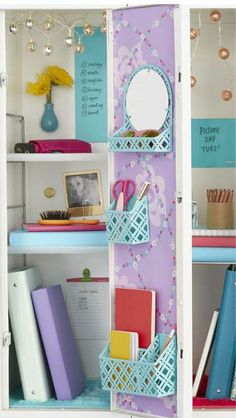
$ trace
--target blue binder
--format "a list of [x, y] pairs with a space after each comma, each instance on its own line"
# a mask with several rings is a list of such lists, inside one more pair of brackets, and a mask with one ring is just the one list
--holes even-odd
[[225, 281], [223, 293], [221, 301], [221, 305], [216, 332], [215, 340], [209, 378], [206, 394], [206, 398], [211, 399], [216, 399], [229, 398], [232, 383], [235, 360], [235, 350], [236, 322], [235, 318], [236, 288], [235, 284], [236, 282], [236, 266], [232, 265], [227, 270], [225, 276]]

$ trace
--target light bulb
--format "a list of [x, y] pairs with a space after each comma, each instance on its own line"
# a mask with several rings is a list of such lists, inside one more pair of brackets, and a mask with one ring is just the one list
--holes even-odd
[[224, 60], [228, 58], [229, 58], [230, 54], [230, 53], [229, 49], [223, 47], [219, 49], [218, 54], [220, 58]]
[[31, 17], [30, 17], [26, 19], [24, 23], [25, 27], [30, 30], [33, 28], [33, 21]]
[[47, 44], [43, 47], [43, 51], [44, 55], [48, 56], [52, 54], [53, 50], [53, 48], [51, 44], [49, 43]]
[[50, 31], [54, 28], [54, 24], [52, 19], [49, 18], [44, 24], [44, 26], [45, 30]]
[[90, 24], [86, 23], [84, 26], [83, 31], [86, 36], [92, 36], [94, 33], [94, 27]]
[[219, 10], [216, 9], [214, 10], [210, 13], [210, 19], [214, 22], [218, 22], [221, 18], [221, 14]]
[[9, 25], [9, 29], [10, 33], [15, 34], [16, 34], [18, 30], [17, 26], [13, 23]]
[[222, 91], [221, 96], [224, 101], [230, 101], [232, 99], [233, 95], [230, 89], [227, 88], [226, 90]]
[[100, 26], [100, 30], [102, 33], [106, 33], [107, 32], [107, 28], [106, 21], [105, 21], [103, 22], [102, 22]]
[[191, 40], [195, 39], [198, 35], [198, 30], [194, 28], [191, 28], [190, 31], [190, 38]]
[[77, 44], [75, 46], [75, 52], [79, 54], [82, 54], [84, 52], [85, 48], [82, 42], [79, 40]]
[[64, 41], [64, 45], [67, 47], [72, 47], [74, 43], [74, 39], [73, 36], [68, 35], [65, 39]]
[[28, 51], [29, 52], [33, 53], [34, 52], [37, 50], [37, 46], [36, 42], [31, 39], [30, 40], [27, 44], [26, 47]]
[[196, 85], [197, 81], [196, 77], [192, 76], [191, 77], [191, 87], [194, 87]]

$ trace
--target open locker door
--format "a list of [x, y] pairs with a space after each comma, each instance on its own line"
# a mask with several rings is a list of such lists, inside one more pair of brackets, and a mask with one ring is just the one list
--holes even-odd
[[0, 256], [0, 322], [1, 338], [0, 361], [0, 409], [5, 409], [8, 405], [8, 362], [9, 342], [10, 335], [8, 329], [8, 313], [7, 278], [7, 208], [6, 175], [6, 85], [7, 77], [6, 72], [5, 27], [5, 12], [0, 11], [0, 40], [1, 44], [0, 53], [0, 200], [0, 249], [1, 247]]
[[[169, 380], [162, 376], [162, 390], [153, 383], [153, 371], [145, 378], [140, 386], [136, 387], [135, 382], [141, 381], [136, 375], [130, 385], [130, 393], [123, 383], [133, 371], [129, 368], [127, 376], [116, 376], [116, 371], [120, 372], [120, 366], [116, 370], [112, 380], [119, 382], [117, 388], [110, 381], [112, 388], [112, 409], [135, 415], [148, 415], [162, 417], [190, 418], [192, 413], [191, 400], [191, 326], [191, 182], [190, 121], [189, 58], [187, 53], [189, 28], [188, 23], [188, 9], [172, 5], [157, 5], [113, 10], [111, 14], [110, 37], [112, 37], [112, 52], [110, 49], [110, 62], [113, 67], [113, 75], [109, 83], [113, 93], [113, 108], [110, 117], [110, 132], [112, 136], [109, 140], [111, 171], [110, 179], [130, 179], [135, 181], [138, 192], [145, 181], [150, 183], [147, 192], [148, 211], [144, 215], [151, 231], [147, 240], [145, 222], [138, 225], [136, 232], [130, 231], [130, 236], [111, 238], [111, 242], [127, 244], [110, 246], [111, 262], [111, 275], [113, 279], [114, 287], [119, 287], [154, 290], [156, 294], [156, 334], [169, 334], [172, 329], [176, 329], [177, 345], [174, 360], [177, 367], [175, 374], [176, 386], [171, 388], [172, 375]], [[139, 133], [144, 130], [157, 130], [156, 136], [148, 138], [147, 132]], [[118, 217], [115, 221], [117, 231], [122, 218]], [[132, 237], [138, 245], [132, 245]], [[185, 58], [180, 54], [184, 51]]]

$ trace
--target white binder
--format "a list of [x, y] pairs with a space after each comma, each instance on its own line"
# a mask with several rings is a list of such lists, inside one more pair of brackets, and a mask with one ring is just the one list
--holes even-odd
[[46, 361], [43, 353], [38, 330], [31, 298], [31, 291], [42, 286], [40, 275], [37, 267], [22, 267], [22, 268], [9, 272], [8, 276], [9, 296], [9, 312], [15, 345], [23, 391], [25, 400], [47, 401], [50, 397], [50, 389]]

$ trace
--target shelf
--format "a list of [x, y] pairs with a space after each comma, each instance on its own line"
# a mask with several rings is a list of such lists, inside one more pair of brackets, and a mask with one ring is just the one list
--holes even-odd
[[21, 388], [16, 389], [10, 396], [10, 408], [19, 409], [29, 409], [33, 410], [42, 409], [50, 410], [61, 409], [80, 409], [87, 410], [85, 409], [94, 410], [110, 410], [110, 392], [102, 390], [99, 378], [98, 379], [87, 380], [86, 383], [85, 390], [76, 398], [72, 400], [68, 401], [62, 401], [51, 398], [47, 401], [43, 402], [35, 401], [25, 401], [23, 398], [23, 393]]
[[193, 247], [192, 250], [192, 259], [193, 263], [214, 263], [227, 264], [236, 263], [236, 248], [224, 247]]
[[7, 161], [10, 162], [70, 162], [77, 161], [84, 162], [103, 161], [107, 161], [107, 154], [102, 152], [97, 152], [95, 153], [65, 153], [35, 154], [31, 154], [9, 153], [7, 155]]
[[8, 254], [12, 255], [15, 254], [80, 254], [91, 253], [93, 254], [104, 253], [108, 252], [108, 246], [67, 246], [49, 247], [45, 246], [45, 247], [41, 246], [37, 247], [27, 246], [9, 246], [8, 249]]
[[235, 409], [229, 410], [228, 409], [220, 410], [215, 409], [213, 410], [206, 409], [204, 410], [193, 410], [193, 417], [196, 418], [235, 418]]

